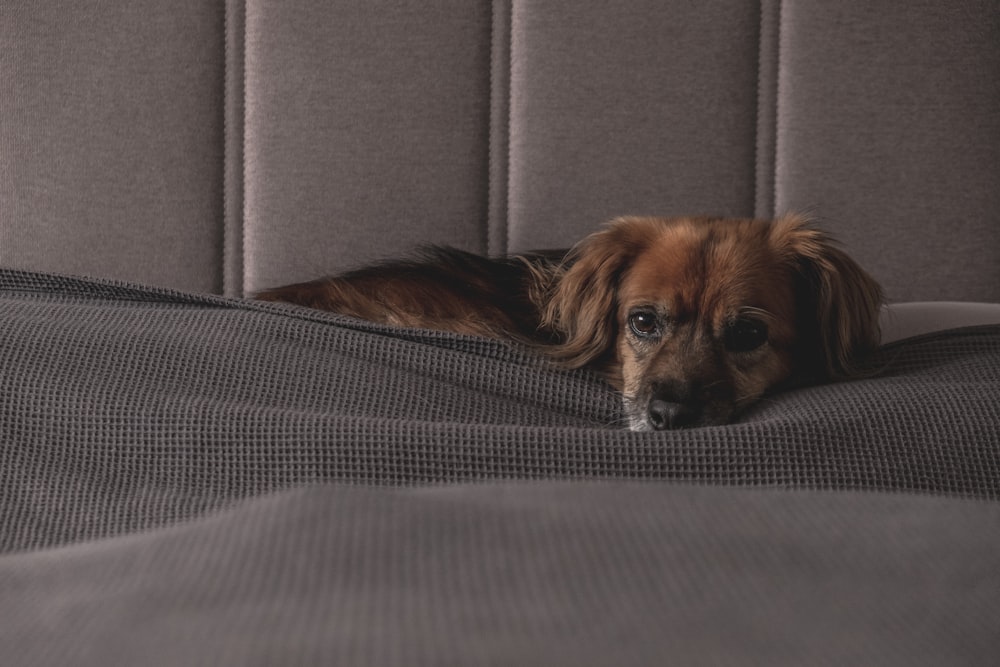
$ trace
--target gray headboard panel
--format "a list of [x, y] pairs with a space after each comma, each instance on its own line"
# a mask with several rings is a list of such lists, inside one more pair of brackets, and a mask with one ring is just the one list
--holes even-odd
[[223, 112], [224, 52], [224, 7], [198, 0], [159, 3], [151, 0], [123, 3], [66, 3], [49, 0], [0, 2], [0, 265], [85, 275], [114, 277], [199, 291], [221, 291], [224, 135]]
[[777, 207], [811, 207], [839, 233], [854, 255], [880, 278], [892, 298], [1000, 301], [1000, 4], [993, 2], [934, 3], [881, 3], [798, 1], [785, 3], [780, 48], [782, 53], [777, 112]]

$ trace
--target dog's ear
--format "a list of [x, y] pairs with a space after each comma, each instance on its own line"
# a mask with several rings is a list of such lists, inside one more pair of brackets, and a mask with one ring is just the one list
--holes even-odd
[[827, 235], [810, 226], [806, 218], [796, 215], [788, 215], [774, 222], [771, 237], [774, 247], [791, 263], [798, 280], [796, 287], [798, 328], [801, 339], [800, 360], [811, 374], [830, 379], [844, 378], [855, 372], [857, 359], [878, 346], [880, 338], [879, 315], [884, 295], [877, 282]]
[[612, 353], [617, 334], [618, 287], [623, 273], [633, 259], [648, 243], [650, 226], [647, 220], [640, 218], [619, 218], [609, 223], [605, 228], [586, 237], [570, 250], [548, 295], [542, 313], [542, 326], [554, 331], [559, 341], [550, 351], [551, 356], [569, 367], [575, 368], [596, 362]]

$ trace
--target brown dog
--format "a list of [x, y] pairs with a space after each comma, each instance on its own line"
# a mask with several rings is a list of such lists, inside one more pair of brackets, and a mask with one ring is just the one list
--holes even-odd
[[384, 263], [335, 277], [263, 291], [258, 299], [290, 302], [399, 326], [428, 328], [521, 341], [538, 347], [566, 367], [594, 366], [621, 392], [632, 430], [656, 430], [726, 423], [768, 391], [791, 383], [841, 378], [850, 374], [856, 357], [878, 345], [878, 313], [883, 298], [878, 284], [823, 233], [809, 226], [804, 218], [791, 214], [775, 221], [709, 218], [618, 218], [567, 252], [535, 253], [494, 260], [448, 248], [432, 248], [422, 259]]

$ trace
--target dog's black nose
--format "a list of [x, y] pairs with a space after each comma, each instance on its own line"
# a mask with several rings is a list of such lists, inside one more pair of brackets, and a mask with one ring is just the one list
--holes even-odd
[[698, 418], [699, 414], [695, 408], [687, 404], [667, 401], [662, 399], [654, 399], [649, 402], [648, 413], [649, 424], [656, 430], [678, 429], [693, 425]]

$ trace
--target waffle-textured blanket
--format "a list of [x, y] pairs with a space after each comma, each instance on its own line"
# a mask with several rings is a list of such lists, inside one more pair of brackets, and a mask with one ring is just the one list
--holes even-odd
[[864, 379], [773, 395], [733, 425], [662, 433], [628, 432], [615, 393], [589, 373], [556, 371], [527, 351], [476, 338], [389, 328], [294, 307], [0, 269], [0, 593], [0, 640], [5, 664], [627, 665], [632, 664], [988, 664], [1000, 650], [1000, 326], [958, 330], [902, 341], [881, 350]]

